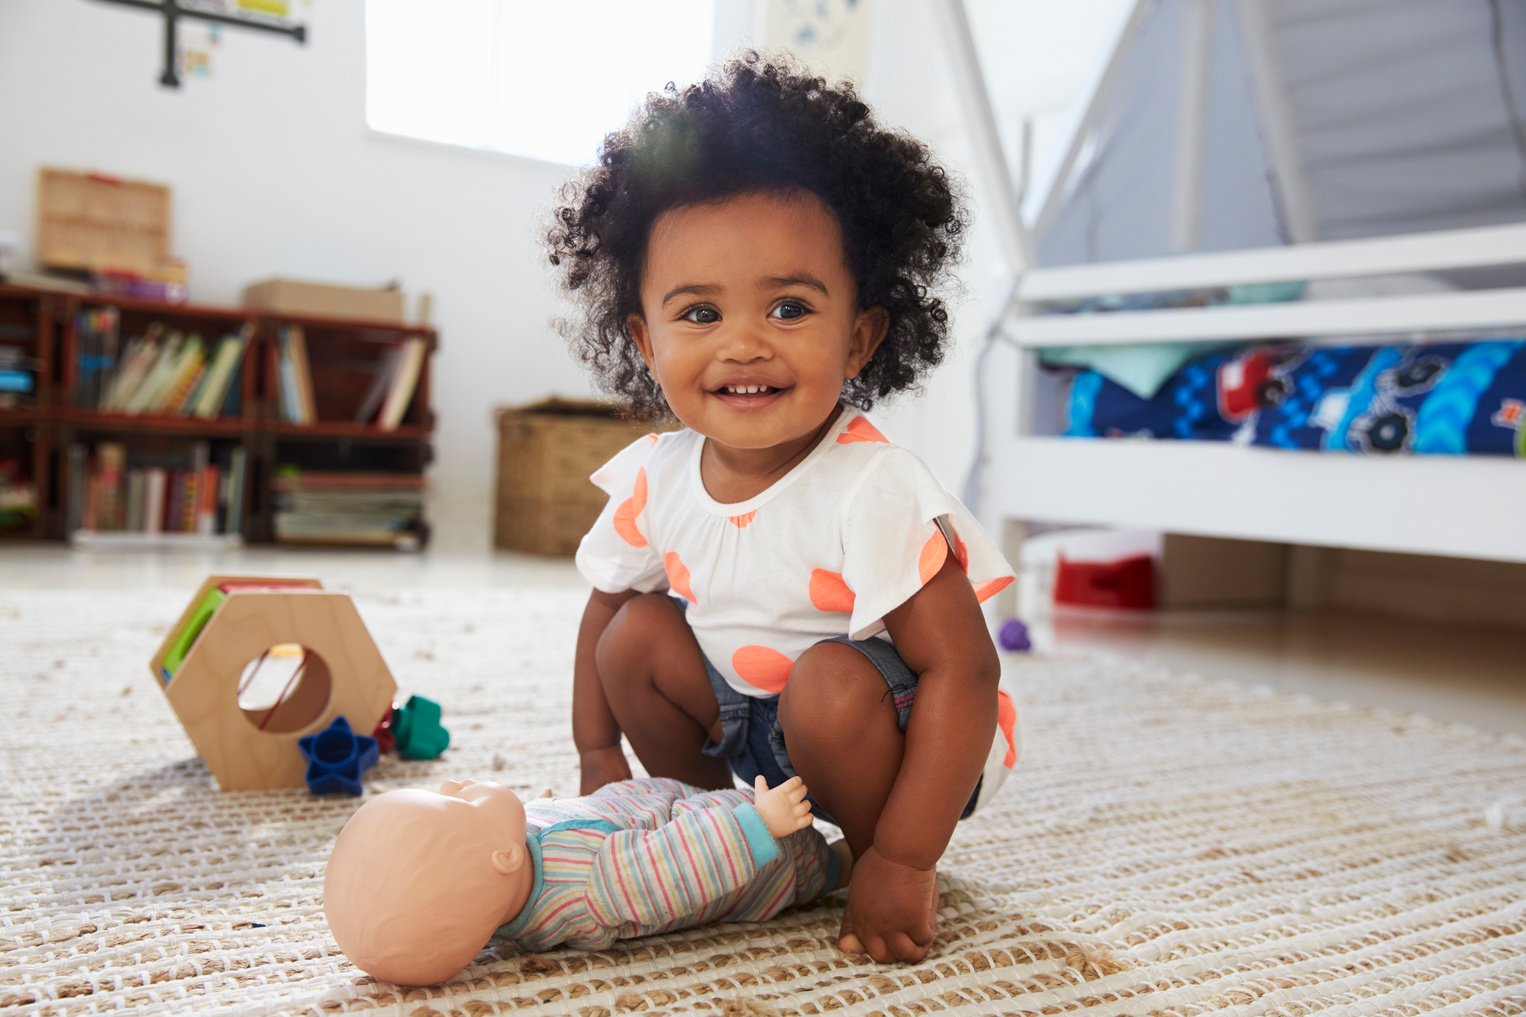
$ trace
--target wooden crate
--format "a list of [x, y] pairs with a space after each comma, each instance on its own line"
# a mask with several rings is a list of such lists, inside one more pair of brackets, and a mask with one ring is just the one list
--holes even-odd
[[170, 260], [171, 192], [166, 185], [47, 167], [39, 169], [37, 203], [37, 262], [44, 268], [125, 272], [149, 278]]
[[605, 505], [608, 496], [588, 480], [590, 474], [629, 443], [648, 433], [676, 426], [624, 420], [612, 404], [581, 400], [552, 399], [525, 406], [500, 410], [497, 416], [499, 435], [493, 542], [497, 548], [557, 556], [571, 556]]

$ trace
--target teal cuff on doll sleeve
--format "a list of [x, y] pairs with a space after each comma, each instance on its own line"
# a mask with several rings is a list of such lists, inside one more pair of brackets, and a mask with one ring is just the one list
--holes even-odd
[[751, 853], [756, 864], [761, 867], [775, 861], [781, 854], [779, 843], [769, 830], [754, 806], [750, 804], [743, 804], [736, 807], [735, 813], [746, 839]]

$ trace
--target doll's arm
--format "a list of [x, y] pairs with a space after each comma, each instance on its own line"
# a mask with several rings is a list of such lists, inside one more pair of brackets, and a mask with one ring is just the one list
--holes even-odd
[[638, 593], [634, 589], [612, 595], [596, 589], [591, 593], [581, 621], [577, 641], [574, 668], [572, 725], [574, 743], [579, 752], [581, 773], [580, 793], [585, 795], [610, 782], [629, 779], [632, 773], [621, 747], [621, 732], [602, 689], [595, 661], [595, 652], [600, 638], [620, 607]]

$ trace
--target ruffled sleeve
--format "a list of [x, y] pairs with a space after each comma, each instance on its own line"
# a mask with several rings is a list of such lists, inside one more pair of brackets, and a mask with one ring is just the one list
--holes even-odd
[[591, 481], [611, 497], [594, 524], [581, 541], [575, 557], [575, 564], [585, 579], [597, 589], [609, 593], [636, 590], [643, 593], [666, 589], [668, 584], [661, 557], [646, 538], [644, 514], [648, 498], [647, 464], [659, 441], [658, 434], [649, 434], [633, 442], [609, 460], [590, 476]]
[[981, 602], [1012, 583], [1015, 573], [993, 541], [959, 500], [947, 492], [923, 462], [902, 448], [887, 448], [845, 503], [843, 524], [844, 582], [854, 593], [849, 635], [852, 639], [865, 639], [884, 630], [884, 616], [907, 601], [941, 569], [950, 553], [954, 554]]

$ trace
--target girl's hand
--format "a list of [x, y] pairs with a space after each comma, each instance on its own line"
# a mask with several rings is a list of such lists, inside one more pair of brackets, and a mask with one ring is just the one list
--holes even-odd
[[928, 954], [936, 931], [937, 894], [935, 869], [920, 869], [883, 858], [872, 845], [852, 866], [849, 894], [838, 942], [839, 949], [851, 954], [866, 954], [878, 963], [921, 961]]
[[631, 779], [632, 772], [620, 746], [615, 745], [580, 753], [580, 795], [587, 795], [610, 783]]
[[755, 797], [754, 806], [771, 834], [776, 838], [781, 839], [812, 824], [811, 805], [806, 799], [807, 789], [799, 776], [792, 777], [778, 787], [770, 789], [763, 775], [758, 775], [755, 782]]

